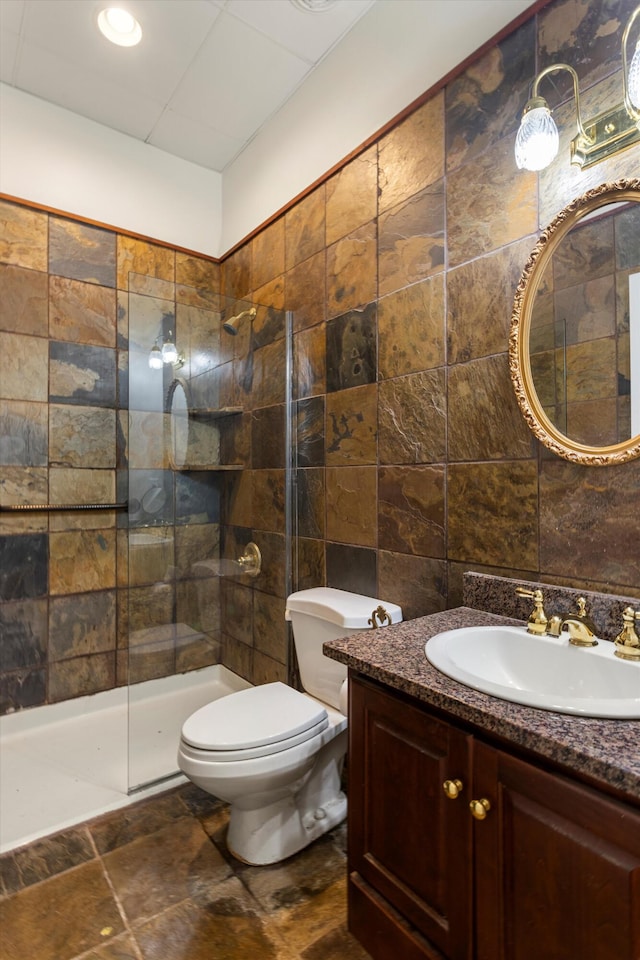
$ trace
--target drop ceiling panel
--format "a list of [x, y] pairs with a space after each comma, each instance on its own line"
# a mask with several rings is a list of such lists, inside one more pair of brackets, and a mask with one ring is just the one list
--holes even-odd
[[244, 145], [244, 140], [240, 138], [232, 138], [203, 124], [179, 115], [170, 110], [166, 110], [154, 128], [152, 135], [148, 139], [149, 144], [209, 169], [222, 170], [234, 158]]

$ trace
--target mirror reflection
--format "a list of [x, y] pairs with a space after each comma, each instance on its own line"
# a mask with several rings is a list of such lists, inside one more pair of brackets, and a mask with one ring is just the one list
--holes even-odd
[[170, 385], [168, 397], [169, 427], [170, 434], [169, 441], [170, 458], [175, 469], [187, 465], [187, 458], [189, 439], [189, 406], [184, 382], [176, 378]]

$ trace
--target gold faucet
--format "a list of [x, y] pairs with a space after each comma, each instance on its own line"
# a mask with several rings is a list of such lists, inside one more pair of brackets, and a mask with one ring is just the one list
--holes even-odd
[[515, 591], [519, 596], [527, 597], [533, 599], [534, 603], [534, 609], [529, 618], [527, 626], [527, 631], [537, 635], [544, 635], [547, 631], [548, 620], [545, 613], [543, 605], [543, 595], [541, 589], [530, 590], [523, 587], [517, 587]]
[[597, 629], [586, 613], [586, 600], [582, 597], [577, 599], [578, 612], [552, 616], [548, 625], [548, 634], [557, 638], [566, 627], [569, 633], [569, 642], [575, 645], [588, 647], [597, 645], [598, 642], [595, 635]]
[[634, 623], [635, 619], [640, 620], [640, 611], [635, 611], [629, 606], [623, 612], [623, 629], [615, 638], [615, 648], [614, 652], [616, 656], [623, 659], [640, 661], [640, 638], [635, 630]]

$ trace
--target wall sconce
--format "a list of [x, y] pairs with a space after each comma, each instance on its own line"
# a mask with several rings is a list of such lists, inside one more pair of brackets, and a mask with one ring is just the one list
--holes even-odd
[[633, 23], [640, 14], [638, 6], [629, 19], [622, 36], [623, 101], [610, 110], [596, 116], [585, 125], [581, 115], [577, 72], [570, 65], [562, 63], [549, 66], [538, 74], [533, 84], [531, 98], [525, 106], [515, 145], [515, 157], [518, 168], [533, 171], [542, 170], [550, 164], [557, 154], [559, 142], [558, 130], [546, 100], [537, 93], [540, 81], [549, 74], [561, 70], [569, 72], [573, 81], [576, 114], [577, 134], [571, 142], [571, 163], [586, 168], [640, 141], [640, 39], [637, 43], [630, 67], [627, 66], [627, 44]]
[[161, 337], [157, 337], [150, 351], [148, 359], [148, 364], [151, 369], [162, 369], [164, 365], [171, 365], [177, 368], [183, 367], [185, 361], [183, 354], [179, 354], [176, 346], [172, 339], [172, 331], [170, 331], [167, 339], [163, 341], [161, 348], [159, 344]]

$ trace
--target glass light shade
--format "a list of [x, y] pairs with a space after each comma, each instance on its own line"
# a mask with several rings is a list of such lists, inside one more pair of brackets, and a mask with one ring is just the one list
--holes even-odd
[[150, 369], [161, 369], [163, 366], [163, 358], [161, 348], [155, 343], [149, 354], [148, 362]]
[[169, 339], [163, 343], [161, 354], [163, 363], [168, 364], [174, 364], [178, 359], [178, 352], [175, 344]]
[[515, 157], [518, 168], [533, 171], [542, 170], [550, 164], [557, 154], [559, 146], [559, 136], [557, 127], [547, 106], [541, 106], [530, 109], [523, 114], [522, 120], [517, 134], [515, 148]]
[[142, 31], [139, 22], [129, 13], [122, 8], [112, 7], [101, 11], [98, 16], [98, 26], [103, 35], [112, 43], [122, 46], [135, 46], [141, 41]]
[[631, 102], [635, 108], [640, 110], [640, 41], [639, 39], [629, 68], [628, 79], [628, 91]]

